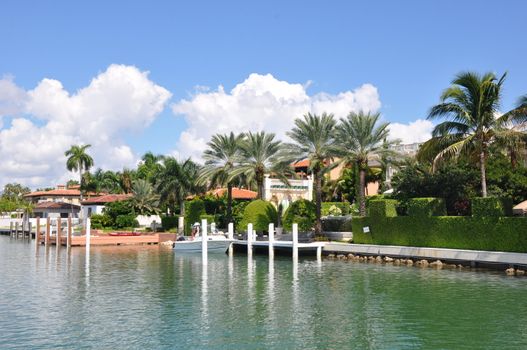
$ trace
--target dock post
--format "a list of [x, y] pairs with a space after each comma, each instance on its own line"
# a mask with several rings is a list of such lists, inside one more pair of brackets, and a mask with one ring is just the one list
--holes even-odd
[[298, 259], [298, 225], [297, 223], [293, 223], [292, 230], [292, 255], [293, 259]]
[[15, 237], [18, 238], [19, 224], [17, 221], [15, 224]]
[[247, 253], [249, 257], [252, 256], [253, 250], [253, 224], [251, 223], [248, 224], [247, 233]]
[[56, 240], [56, 245], [59, 246], [60, 246], [61, 242], [62, 226], [61, 218], [60, 217], [57, 219], [57, 223]]
[[86, 220], [86, 253], [89, 254], [89, 252], [91, 244], [91, 220], [92, 219], [88, 218]]
[[186, 234], [184, 232], [184, 218], [183, 216], [179, 216], [178, 219], [178, 234], [182, 235]]
[[13, 236], [13, 223], [14, 222], [10, 221], [10, 236]]
[[47, 247], [50, 243], [50, 238], [51, 224], [50, 219], [48, 216], [46, 219], [46, 225], [45, 240], [45, 244]]
[[201, 231], [202, 241], [202, 259], [205, 263], [207, 259], [208, 249], [208, 244], [207, 225], [207, 220], [202, 218], [201, 222], [201, 226], [202, 232]]
[[35, 239], [36, 243], [35, 243], [37, 247], [40, 245], [40, 217], [37, 217], [36, 220], [36, 226]]
[[269, 242], [268, 241], [269, 247], [268, 245], [269, 251], [269, 258], [273, 258], [274, 256], [274, 223], [270, 223], [268, 228], [268, 232]]
[[320, 261], [322, 257], [322, 247], [320, 244], [317, 248], [316, 257], [317, 255], [317, 260]]
[[231, 244], [229, 246], [229, 251], [228, 249], [229, 256], [232, 256], [233, 254], [233, 244], [232, 242], [234, 238], [234, 225], [232, 222], [228, 224], [228, 239], [231, 240]]
[[30, 221], [28, 224], [28, 238], [31, 239], [32, 237], [32, 224]]
[[67, 225], [67, 248], [71, 248], [72, 238], [72, 220], [71, 215], [68, 216]]

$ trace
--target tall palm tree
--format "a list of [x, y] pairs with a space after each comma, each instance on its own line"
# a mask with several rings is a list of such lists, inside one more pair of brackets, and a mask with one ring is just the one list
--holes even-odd
[[522, 98], [517, 108], [499, 116], [499, 110], [502, 93], [502, 87], [506, 77], [506, 72], [498, 79], [492, 72], [481, 75], [471, 72], [462, 72], [455, 77], [451, 86], [444, 91], [441, 97], [441, 103], [432, 107], [428, 115], [428, 119], [442, 118], [446, 120], [436, 126], [432, 133], [432, 138], [421, 147], [420, 156], [434, 155], [433, 166], [442, 160], [450, 158], [458, 158], [461, 154], [470, 157], [476, 156], [479, 162], [481, 177], [481, 192], [483, 197], [487, 197], [486, 174], [486, 163], [489, 153], [489, 146], [500, 138], [519, 136], [523, 132], [516, 132], [510, 127], [526, 120], [527, 112], [527, 98]]
[[295, 144], [289, 145], [291, 152], [296, 156], [298, 160], [309, 159], [309, 168], [312, 172], [314, 176], [316, 200], [316, 211], [315, 234], [320, 235], [322, 231], [321, 220], [322, 186], [322, 179], [325, 174], [334, 167], [333, 159], [337, 154], [334, 142], [334, 131], [336, 123], [333, 115], [324, 113], [320, 116], [314, 114], [308, 113], [301, 119], [299, 118], [295, 120], [295, 126], [287, 135], [296, 142]]
[[132, 192], [133, 183], [135, 178], [136, 178], [136, 172], [133, 170], [124, 168], [123, 171], [117, 174], [119, 178], [119, 183], [121, 190], [121, 192], [127, 194]]
[[389, 148], [392, 142], [387, 140], [389, 133], [389, 122], [379, 123], [380, 113], [367, 113], [361, 112], [357, 113], [351, 112], [346, 118], [342, 118], [340, 123], [337, 127], [336, 137], [339, 157], [343, 163], [347, 165], [356, 166], [359, 171], [359, 189], [358, 194], [360, 215], [365, 216], [366, 214], [365, 198], [366, 174], [368, 167], [368, 160], [375, 158], [379, 159], [393, 153]]
[[265, 133], [264, 131], [255, 133], [249, 132], [240, 144], [241, 146], [241, 163], [233, 173], [233, 176], [241, 175], [246, 177], [248, 183], [256, 183], [258, 191], [258, 198], [263, 200], [264, 184], [264, 178], [266, 173], [270, 173], [278, 177], [288, 184], [287, 175], [294, 174], [291, 165], [293, 158], [285, 153], [283, 149], [282, 144], [279, 140], [275, 140], [275, 133]]
[[156, 188], [161, 197], [161, 201], [166, 203], [170, 206], [172, 203], [172, 209], [175, 203], [179, 204], [181, 215], [185, 215], [185, 199], [190, 195], [202, 192], [204, 188], [197, 181], [199, 173], [200, 167], [189, 158], [182, 162], [172, 157], [165, 157], [163, 161], [160, 173], [156, 180]]
[[[92, 146], [88, 144], [86, 145], [72, 145], [70, 149], [65, 152], [65, 156], [68, 157], [66, 164], [67, 169], [70, 171], [79, 171], [79, 180], [82, 186], [83, 170], [88, 170], [93, 166], [94, 162], [92, 157], [86, 153], [87, 148]], [[79, 197], [82, 202], [83, 197], [82, 190]]]
[[156, 155], [152, 152], [148, 152], [143, 155], [140, 165], [138, 166], [137, 173], [138, 177], [147, 180], [152, 183], [156, 175], [160, 172], [161, 168], [161, 162], [165, 157], [162, 155]]
[[221, 186], [227, 186], [227, 222], [232, 222], [232, 191], [234, 179], [234, 171], [237, 164], [240, 160], [241, 149], [240, 144], [244, 137], [244, 134], [235, 135], [232, 131], [230, 134], [220, 134], [214, 135], [208, 144], [208, 149], [204, 151], [203, 157], [205, 161], [205, 165], [200, 171], [199, 182], [203, 184], [208, 182], [210, 187]]
[[156, 215], [160, 213], [159, 206], [160, 196], [154, 193], [152, 185], [148, 181], [144, 179], [139, 179], [134, 181], [132, 189], [133, 195], [131, 202], [132, 206], [136, 213], [143, 215]]

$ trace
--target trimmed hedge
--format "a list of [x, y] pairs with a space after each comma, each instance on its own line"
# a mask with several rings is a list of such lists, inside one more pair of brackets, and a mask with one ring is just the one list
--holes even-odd
[[511, 198], [485, 197], [476, 197], [471, 200], [472, 204], [472, 216], [477, 217], [487, 217], [512, 216], [512, 208], [513, 206]]
[[352, 221], [351, 216], [329, 216], [322, 219], [322, 230], [325, 232], [351, 232], [352, 228], [351, 221]]
[[408, 200], [407, 204], [407, 208], [408, 216], [423, 216], [427, 217], [432, 216], [447, 216], [445, 201], [441, 198], [428, 197], [430, 198], [412, 198]]
[[251, 223], [253, 224], [253, 229], [257, 232], [267, 232], [269, 223], [277, 223], [278, 216], [275, 207], [269, 202], [262, 200], [254, 200], [245, 207], [243, 218], [237, 226], [237, 231], [246, 232], [248, 224]]
[[185, 233], [190, 234], [192, 225], [197, 222], [200, 223], [200, 219], [202, 215], [206, 215], [205, 208], [203, 200], [199, 199], [195, 199], [191, 201], [185, 203], [185, 213], [186, 211], [185, 220]]
[[216, 223], [217, 220], [216, 219], [215, 215], [205, 214], [203, 215], [201, 215], [200, 218], [199, 222], [201, 225], [201, 220], [205, 219], [207, 220], [207, 224], [210, 225], [212, 223]]
[[[322, 203], [321, 204], [321, 208], [322, 216], [345, 216], [349, 214], [350, 212], [350, 203], [346, 202], [324, 202]], [[340, 213], [334, 213], [336, 207], [336, 211], [340, 210]]]
[[[361, 244], [368, 244], [391, 245], [483, 250], [527, 253], [527, 218], [515, 217], [415, 217], [387, 217], [383, 218], [355, 217], [352, 222], [354, 242]], [[370, 226], [370, 233], [363, 233], [363, 226]]]
[[394, 217], [398, 215], [396, 209], [398, 201], [389, 199], [378, 199], [369, 201], [369, 216], [377, 218], [382, 217]]
[[178, 228], [178, 216], [165, 216], [161, 217], [161, 225], [164, 231], [168, 231], [173, 228]]
[[284, 215], [283, 220], [283, 226], [287, 231], [291, 231], [293, 223], [298, 223], [298, 231], [303, 232], [311, 231], [314, 226], [316, 218], [316, 206], [313, 202], [303, 199], [299, 199], [292, 203], [287, 209]]

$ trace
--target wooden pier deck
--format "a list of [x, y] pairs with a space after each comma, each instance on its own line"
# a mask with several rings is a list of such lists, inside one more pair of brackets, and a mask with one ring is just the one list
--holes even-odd
[[[327, 242], [312, 242], [310, 243], [297, 243], [298, 251], [300, 255], [315, 255], [321, 251]], [[291, 255], [293, 251], [293, 241], [275, 241], [271, 242], [275, 252], [278, 254], [282, 253], [283, 254]], [[269, 250], [269, 241], [252, 241], [250, 243], [254, 252], [257, 253], [267, 254]], [[246, 252], [249, 244], [248, 240], [234, 240], [232, 244], [234, 252]]]
[[[174, 233], [156, 233], [154, 234], [143, 234], [139, 236], [112, 236], [103, 234], [97, 235], [91, 235], [90, 240], [90, 244], [93, 246], [130, 245], [140, 245], [159, 244], [163, 242], [175, 240], [176, 236]], [[72, 236], [71, 246], [86, 246], [86, 236]], [[67, 246], [67, 236], [60, 236], [60, 245]], [[50, 238], [49, 244], [56, 245], [56, 238], [53, 234]], [[43, 234], [40, 238], [40, 244], [45, 244], [45, 237]]]

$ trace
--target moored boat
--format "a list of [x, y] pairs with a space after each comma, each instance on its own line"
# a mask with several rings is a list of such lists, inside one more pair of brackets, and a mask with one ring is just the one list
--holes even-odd
[[[212, 235], [207, 237], [207, 251], [210, 253], [225, 253], [232, 241], [226, 238], [222, 235]], [[192, 240], [177, 240], [173, 245], [173, 250], [180, 252], [201, 252], [203, 243], [201, 236], [195, 238]]]

